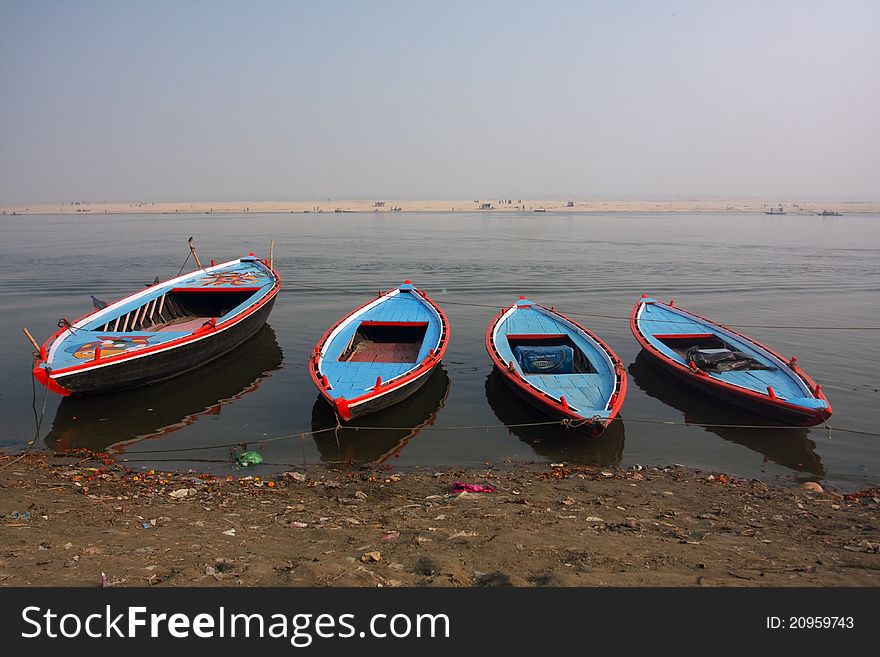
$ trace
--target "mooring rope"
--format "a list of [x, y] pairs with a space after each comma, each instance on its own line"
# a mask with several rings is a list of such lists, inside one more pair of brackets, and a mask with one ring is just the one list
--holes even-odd
[[32, 406], [35, 422], [35, 433], [33, 438], [27, 442], [27, 449], [16, 458], [0, 466], [0, 471], [24, 458], [33, 448], [40, 436], [42, 424], [44, 418], [47, 405], [48, 393], [48, 387], [44, 387], [44, 396], [41, 410], [38, 414], [36, 404], [36, 384], [35, 377], [32, 376]]
[[[179, 453], [217, 449], [225, 449], [250, 444], [262, 445], [283, 440], [302, 439], [332, 431], [338, 436], [339, 430], [356, 431], [412, 431], [414, 427], [408, 426], [347, 426], [337, 422], [336, 426], [284, 435], [240, 441], [234, 443], [155, 450], [127, 450], [121, 455], [175, 453]], [[566, 428], [577, 428], [589, 423], [591, 418], [578, 420], [566, 419], [524, 423], [483, 425], [423, 426], [420, 431], [484, 431], [530, 427], [539, 427], [558, 426]], [[670, 420], [662, 420], [643, 418], [628, 418], [616, 417], [611, 422], [650, 424], [655, 425], [712, 428], [777, 430], [809, 429], [805, 427], [793, 425], [760, 425], [750, 424], [704, 423]], [[840, 427], [832, 427], [826, 423], [825, 427], [829, 432], [829, 438], [832, 431], [871, 436], [880, 436], [880, 433]]]
[[[338, 417], [336, 426], [322, 429], [232, 443], [171, 449], [126, 451], [121, 454], [146, 454], [177, 453], [237, 447], [247, 443], [266, 444], [283, 440], [303, 439], [331, 431], [335, 433], [338, 442], [338, 432], [342, 430], [365, 431], [412, 431], [414, 427], [358, 426], [344, 426]], [[590, 422], [591, 419], [576, 420], [565, 419], [551, 421], [511, 424], [443, 426], [420, 427], [424, 431], [484, 431], [557, 425], [567, 428], [576, 428]], [[762, 425], [703, 423], [643, 418], [617, 418], [612, 421], [671, 426], [694, 426], [707, 428], [756, 429], [803, 429], [804, 427], [785, 425]], [[802, 326], [741, 324], [737, 327], [750, 328], [820, 330], [880, 330], [880, 326]], [[35, 437], [27, 443], [28, 449], [17, 458], [0, 467], [5, 468], [24, 457], [33, 447], [39, 437], [47, 402], [48, 389], [45, 390], [42, 411], [37, 414], [35, 382], [32, 376], [33, 397], [32, 404], [36, 427]], [[313, 290], [364, 296], [374, 293], [350, 289], [311, 285], [296, 281], [286, 281], [290, 285]], [[832, 427], [825, 422], [825, 427], [830, 439], [832, 431], [876, 437], [880, 437], [880, 433], [841, 427]], [[500, 306], [480, 303], [443, 299], [444, 304], [457, 305], [500, 310]], [[623, 320], [629, 320], [629, 317], [596, 313], [571, 312], [570, 315]], [[179, 276], [192, 255], [190, 250], [180, 270]], [[655, 320], [676, 323], [672, 320]], [[878, 392], [868, 388], [867, 392]]]
[[[841, 326], [754, 324], [735, 324], [739, 328], [818, 330], [841, 330], [874, 331], [880, 330], [880, 326]], [[365, 296], [375, 293], [373, 291], [356, 290], [312, 285], [296, 281], [285, 280], [285, 284], [313, 290]], [[575, 316], [622, 320], [630, 320], [629, 316], [598, 313], [592, 313], [572, 311], [565, 314]], [[441, 304], [476, 307], [497, 310], [501, 310], [500, 306], [496, 305], [452, 300], [444, 298]], [[657, 320], [650, 321], [660, 323], [680, 323], [676, 320]], [[726, 324], [719, 324], [724, 327], [733, 326]]]
[[178, 273], [177, 277], [181, 276], [182, 273], [184, 268], [192, 255], [192, 251], [190, 250], [187, 255]]
[[[238, 447], [244, 444], [265, 444], [282, 440], [297, 439], [302, 439], [329, 432], [336, 432], [340, 430], [357, 431], [411, 431], [416, 427], [408, 426], [399, 426], [395, 427], [383, 426], [357, 426], [338, 424], [334, 426], [321, 429], [265, 438], [257, 438], [245, 441], [239, 441], [234, 443], [159, 450], [137, 450], [121, 452], [123, 454], [148, 454], [182, 452]], [[478, 425], [440, 427], [434, 426], [422, 427], [422, 430], [445, 431], [484, 430], [540, 426], [561, 425], [571, 421], [567, 420], [555, 421], [557, 420], [514, 424]]]

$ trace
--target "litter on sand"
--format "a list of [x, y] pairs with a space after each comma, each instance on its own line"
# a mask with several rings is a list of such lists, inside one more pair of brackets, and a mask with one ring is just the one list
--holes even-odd
[[490, 493], [495, 492], [494, 486], [486, 484], [487, 485], [479, 484], [471, 484], [459, 481], [453, 483], [451, 487], [451, 492], [455, 493], [457, 492], [480, 493]]
[[239, 466], [245, 467], [257, 465], [263, 462], [263, 457], [260, 453], [250, 450], [249, 451], [245, 451], [237, 455], [236, 460]]

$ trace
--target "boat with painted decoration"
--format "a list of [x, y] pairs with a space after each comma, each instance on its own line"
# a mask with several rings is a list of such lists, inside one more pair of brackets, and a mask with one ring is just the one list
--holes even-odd
[[831, 405], [820, 386], [799, 367], [796, 357], [786, 359], [768, 347], [732, 329], [675, 306], [674, 300], [666, 304], [644, 295], [632, 309], [630, 323], [633, 334], [650, 360], [683, 381], [716, 397], [787, 424], [811, 426], [821, 423], [833, 414]]
[[490, 358], [507, 385], [522, 398], [551, 417], [568, 421], [569, 426], [577, 427], [589, 435], [598, 436], [618, 414], [625, 398], [627, 385], [625, 369], [614, 351], [594, 334], [573, 320], [552, 308], [545, 307], [522, 298], [495, 317], [486, 332], [485, 341]]
[[110, 392], [153, 383], [193, 370], [224, 355], [257, 333], [267, 321], [282, 281], [270, 265], [252, 255], [200, 269], [148, 287], [109, 305], [93, 298], [96, 309], [74, 321], [60, 320], [58, 330], [40, 347], [33, 370], [35, 378], [50, 390], [64, 396]]
[[441, 361], [449, 340], [449, 323], [441, 308], [422, 291], [415, 288], [408, 279], [404, 284], [375, 298], [338, 321], [319, 340], [310, 357], [310, 374], [319, 391], [342, 420], [350, 420], [391, 406], [407, 398], [424, 385], [433, 370]]

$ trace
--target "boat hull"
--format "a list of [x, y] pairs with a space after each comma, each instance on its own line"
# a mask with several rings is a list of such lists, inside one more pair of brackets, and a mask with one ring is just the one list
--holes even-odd
[[348, 421], [386, 409], [405, 400], [414, 394], [424, 386], [439, 363], [438, 361], [434, 366], [421, 373], [418, 377], [399, 386], [392, 388], [387, 392], [379, 396], [372, 397], [362, 402], [349, 403], [344, 400], [329, 400], [341, 417]]
[[567, 421], [566, 426], [576, 430], [592, 438], [599, 437], [614, 418], [607, 420], [593, 421], [576, 414], [563, 412], [554, 400], [545, 401], [543, 397], [538, 397], [530, 389], [526, 388], [504, 368], [496, 364], [495, 369], [509, 390], [522, 400], [552, 420]]
[[[630, 329], [648, 360], [684, 383], [720, 400], [761, 415], [781, 423], [796, 426], [813, 426], [823, 422], [833, 413], [829, 402], [815, 382], [798, 369], [796, 374], [814, 393], [817, 399], [825, 401], [827, 406], [823, 408], [809, 408], [788, 402], [782, 399], [730, 384], [711, 377], [701, 370], [695, 370], [673, 360], [661, 352], [649, 342], [639, 325], [638, 314], [641, 301], [634, 306], [630, 319]], [[761, 348], [783, 362], [784, 358], [767, 347], [727, 327], [722, 328], [756, 347]], [[709, 329], [722, 327], [691, 312], [677, 309], [703, 322]]]
[[[441, 361], [449, 341], [449, 323], [441, 308], [424, 293], [406, 281], [402, 286], [379, 296], [348, 314], [331, 326], [319, 340], [309, 359], [310, 376], [322, 396], [334, 410], [340, 419], [347, 421], [386, 409], [407, 399], [423, 386]], [[405, 354], [396, 349], [372, 352], [372, 357], [354, 358], [359, 331], [366, 326], [387, 328], [391, 330], [420, 329], [424, 332], [418, 347], [409, 350], [410, 344], [402, 336], [376, 344], [404, 346]], [[364, 378], [376, 379], [376, 385], [363, 385]], [[387, 315], [381, 316], [393, 303], [398, 304]], [[365, 339], [367, 345], [373, 339]]]
[[[486, 348], [495, 369], [510, 390], [517, 396], [548, 417], [591, 437], [598, 437], [617, 416], [625, 398], [627, 385], [625, 371], [619, 359], [612, 349], [593, 333], [570, 318], [555, 310], [538, 306], [585, 336], [599, 349], [605, 353], [610, 363], [614, 378], [613, 393], [608, 401], [609, 413], [607, 417], [594, 417], [579, 414], [566, 402], [564, 397], [558, 398], [551, 395], [547, 390], [528, 384], [512, 363], [506, 363], [496, 343], [495, 331], [504, 321], [505, 314], [515, 307], [530, 308], [530, 302], [522, 301], [526, 305], [520, 306], [519, 302], [509, 309], [504, 309], [493, 320], [486, 331], [485, 340]], [[541, 339], [542, 334], [538, 333], [529, 337]]]
[[784, 424], [807, 427], [822, 423], [831, 414], [825, 409], [815, 411], [800, 409], [789, 404], [784, 406], [745, 392], [742, 393], [715, 385], [704, 377], [685, 372], [678, 366], [648, 349], [642, 349], [652, 365], [673, 376], [690, 387], [721, 401], [729, 403]]
[[[94, 368], [57, 377], [49, 375], [50, 380], [65, 391], [66, 395], [80, 395], [97, 394], [142, 386], [174, 377], [193, 370], [226, 354], [256, 334], [265, 324], [274, 305], [275, 298], [274, 293], [271, 298], [250, 314], [233, 325], [212, 335], [138, 358], [132, 358]], [[34, 373], [39, 378], [45, 370], [37, 368]]]

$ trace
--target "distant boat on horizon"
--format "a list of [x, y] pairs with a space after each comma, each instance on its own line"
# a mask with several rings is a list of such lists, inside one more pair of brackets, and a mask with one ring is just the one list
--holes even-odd
[[782, 215], [786, 214], [781, 203], [780, 205], [776, 208], [770, 207], [769, 211], [765, 211], [765, 214], [774, 215]]
[[842, 213], [841, 213], [837, 211], [832, 211], [824, 210], [820, 212], [815, 213], [819, 216], [842, 216]]

